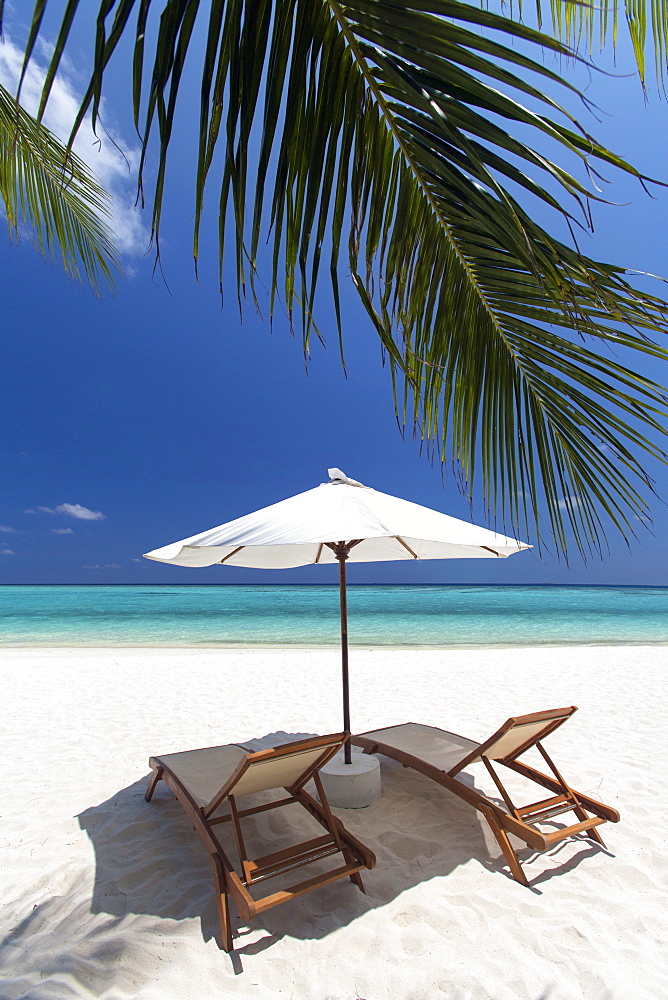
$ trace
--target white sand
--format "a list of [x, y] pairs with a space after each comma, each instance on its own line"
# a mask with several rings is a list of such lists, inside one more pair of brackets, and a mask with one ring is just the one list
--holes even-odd
[[235, 959], [217, 948], [217, 919], [208, 857], [163, 782], [150, 805], [144, 802], [148, 755], [263, 736], [278, 729], [292, 733], [329, 732], [339, 729], [339, 664], [336, 650], [0, 649], [0, 679], [4, 696], [1, 753], [3, 821], [0, 848], [3, 904], [0, 959], [1, 1000], [91, 997], [163, 1000], [234, 998], [309, 1000], [580, 1000], [653, 1000], [668, 995], [666, 878], [668, 705], [664, 646], [479, 650], [351, 651], [353, 725], [356, 731], [408, 721], [428, 722], [481, 740], [510, 715], [574, 703], [581, 709], [549, 742], [555, 758], [574, 786], [620, 809], [622, 821], [601, 827], [608, 852], [581, 840], [562, 844], [549, 855], [525, 855], [531, 890], [512, 881], [476, 811], [419, 775], [383, 760], [383, 797], [366, 810], [339, 812], [347, 826], [377, 853], [378, 866], [365, 874], [366, 896], [348, 881], [309, 894], [246, 925], [235, 916]]

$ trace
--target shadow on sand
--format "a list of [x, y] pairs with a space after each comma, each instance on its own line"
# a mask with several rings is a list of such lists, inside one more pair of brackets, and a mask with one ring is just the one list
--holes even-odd
[[[1, 1000], [59, 1000], [100, 996], [112, 989], [130, 997], [158, 973], [161, 961], [172, 958], [180, 937], [191, 937], [190, 921], [200, 921], [203, 943], [219, 936], [218, 917], [208, 856], [180, 806], [161, 781], [151, 804], [144, 800], [148, 775], [78, 815], [79, 825], [89, 838], [95, 853], [94, 879], [87, 858], [77, 854], [66, 868], [53, 873], [51, 896], [36, 892], [9, 905], [10, 930], [0, 943]], [[484, 821], [476, 811], [422, 775], [381, 756], [384, 795], [365, 810], [335, 810], [349, 830], [377, 854], [377, 868], [363, 873], [366, 895], [346, 880], [329, 885], [261, 915], [248, 927], [233, 913], [235, 953], [228, 959], [221, 953], [221, 969], [243, 971], [243, 957], [260, 953], [285, 936], [301, 940], [320, 939], [353, 922], [372, 909], [381, 908], [418, 884], [438, 878], [445, 897], [449, 891], [447, 876], [473, 859], [492, 873], [511, 878]], [[297, 806], [256, 815], [244, 828], [251, 848], [263, 854], [321, 831], [313, 819]], [[540, 882], [570, 870], [599, 849], [584, 841], [550, 851], [547, 870], [538, 858], [536, 875], [527, 869], [534, 894]], [[529, 890], [511, 881], [519, 906]], [[253, 742], [257, 750], [276, 741], [276, 733]], [[310, 734], [281, 734], [281, 742]]]
[[78, 1000], [99, 996], [128, 997], [136, 995], [142, 984], [151, 977], [151, 970], [158, 963], [163, 944], [160, 921], [135, 917], [128, 913], [110, 917], [106, 914], [92, 915], [87, 878], [69, 877], [68, 885], [59, 885], [62, 891], [35, 902], [27, 898], [7, 903], [4, 910], [28, 914], [10, 921], [10, 928], [0, 940], [0, 997], [4, 1000]]
[[[366, 895], [346, 880], [327, 886], [260, 915], [248, 928], [233, 911], [235, 972], [242, 971], [241, 956], [262, 951], [284, 936], [318, 940], [355, 920], [371, 909], [384, 906], [406, 890], [433, 878], [443, 878], [473, 858], [492, 872], [510, 877], [494, 845], [478, 812], [422, 776], [382, 757], [384, 796], [363, 810], [335, 810], [349, 830], [377, 854], [377, 868], [363, 873]], [[218, 921], [209, 858], [180, 806], [161, 781], [150, 804], [144, 800], [147, 777], [123, 789], [108, 800], [81, 813], [78, 820], [93, 844], [97, 860], [91, 912], [119, 917], [138, 913], [169, 922], [200, 918], [203, 940], [218, 939]], [[259, 814], [243, 827], [251, 849], [261, 853], [281, 849], [301, 837], [315, 836], [320, 827], [298, 806]], [[583, 841], [584, 850], [531, 881], [535, 883], [569, 869], [596, 849]], [[255, 741], [257, 750], [275, 741], [276, 733]], [[303, 737], [308, 734], [280, 734], [282, 742]], [[235, 862], [236, 852], [229, 841], [231, 859]], [[518, 895], [528, 891], [517, 885]]]

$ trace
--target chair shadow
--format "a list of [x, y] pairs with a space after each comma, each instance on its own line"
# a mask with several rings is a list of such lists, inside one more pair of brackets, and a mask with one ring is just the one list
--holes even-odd
[[[349, 831], [376, 853], [377, 868], [363, 872], [365, 895], [347, 880], [336, 882], [262, 914], [246, 927], [233, 910], [234, 950], [231, 959], [235, 973], [242, 972], [241, 956], [258, 954], [285, 936], [300, 939], [320, 939], [355, 921], [372, 909], [385, 906], [407, 890], [434, 878], [444, 878], [473, 858], [492, 871], [505, 874], [502, 860], [490, 859], [490, 841], [484, 821], [476, 811], [423, 776], [381, 756], [385, 794], [371, 806], [360, 810], [334, 810]], [[91, 912], [119, 918], [137, 913], [166, 921], [199, 920], [204, 941], [219, 937], [218, 916], [208, 856], [184, 812], [164, 783], [160, 781], [150, 804], [144, 800], [148, 776], [122, 789], [103, 803], [85, 810], [78, 818], [95, 851], [96, 867]], [[260, 814], [243, 826], [251, 848], [261, 855], [316, 834], [319, 826], [305, 811], [296, 806]], [[270, 734], [251, 743], [254, 750], [300, 738], [307, 734]], [[405, 817], [404, 828], [397, 829], [397, 817]], [[571, 859], [563, 870], [575, 866], [577, 859]], [[230, 846], [230, 858], [236, 862], [236, 851]]]
[[[576, 869], [584, 859], [603, 853], [610, 857], [616, 857], [608, 848], [589, 839], [583, 834], [559, 842], [547, 851], [541, 852], [532, 849], [519, 839], [509, 833], [510, 842], [514, 848], [528, 881], [527, 888], [536, 894], [542, 895], [541, 890], [537, 888], [539, 884]], [[514, 878], [500, 851], [493, 843], [493, 836], [487, 826], [483, 824], [486, 841], [491, 853], [496, 853], [497, 857], [481, 861], [488, 870], [500, 874], [514, 882]], [[565, 852], [571, 852], [575, 843], [581, 844], [583, 849], [578, 851], [575, 855], [570, 855], [559, 865], [554, 865], [532, 877], [530, 867], [533, 862], [542, 859], [552, 859]], [[464, 773], [460, 778], [474, 790], [479, 790], [472, 775]], [[486, 790], [485, 795], [503, 809], [507, 808], [502, 799]], [[553, 821], [551, 825], [555, 831], [565, 828], [567, 824]]]

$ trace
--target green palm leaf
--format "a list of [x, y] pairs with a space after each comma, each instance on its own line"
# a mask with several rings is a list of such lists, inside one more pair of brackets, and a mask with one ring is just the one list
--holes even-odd
[[[601, 48], [609, 41], [617, 44], [621, 22], [626, 26], [641, 80], [644, 87], [647, 79], [647, 53], [653, 54], [655, 76], [663, 88], [668, 68], [668, 5], [664, 0], [609, 0], [549, 0], [549, 13], [554, 33], [572, 47], [584, 45], [592, 51], [597, 40]], [[542, 0], [536, 0], [536, 13], [540, 24], [545, 13]]]
[[22, 226], [26, 226], [38, 250], [49, 260], [59, 256], [67, 273], [80, 280], [82, 270], [93, 289], [99, 295], [104, 287], [114, 291], [120, 267], [110, 231], [104, 220], [109, 214], [109, 196], [97, 183], [84, 163], [23, 109], [4, 87], [0, 86], [0, 196], [4, 204], [10, 232], [17, 239]]
[[[442, 462], [454, 464], [466, 493], [480, 485], [491, 516], [518, 533], [549, 530], [563, 551], [573, 539], [579, 550], [600, 549], [610, 524], [629, 535], [635, 518], [647, 518], [645, 455], [664, 459], [656, 442], [665, 429], [666, 402], [660, 388], [619, 361], [631, 351], [667, 358], [648, 336], [668, 329], [667, 303], [634, 288], [620, 268], [588, 258], [540, 228], [517, 199], [517, 192], [539, 200], [576, 226], [589, 224], [589, 205], [599, 191], [563, 165], [580, 162], [584, 176], [595, 177], [598, 165], [609, 165], [645, 180], [628, 163], [601, 146], [544, 91], [558, 84], [578, 98], [575, 89], [539, 62], [543, 49], [570, 56], [565, 45], [518, 23], [456, 0], [226, 0], [103, 0], [97, 20], [93, 73], [74, 131], [90, 106], [96, 115], [107, 65], [121, 36], [134, 24], [134, 113], [146, 157], [156, 134], [158, 162], [152, 209], [154, 237], [159, 239], [169, 148], [184, 68], [189, 56], [201, 73], [199, 156], [193, 188], [195, 263], [207, 188], [217, 191], [221, 283], [227, 223], [233, 228], [238, 294], [255, 293], [256, 274], [268, 267], [272, 308], [278, 295], [301, 325], [306, 351], [314, 331], [321, 269], [328, 267], [338, 333], [342, 337], [339, 281], [344, 262], [380, 338], [394, 381], [398, 415]], [[48, 78], [52, 80], [67, 43], [71, 17], [59, 33]], [[199, 14], [206, 16], [204, 50], [193, 48], [193, 27]], [[39, 30], [44, 0], [35, 7], [33, 35]], [[161, 13], [154, 34], [147, 30], [151, 11]], [[547, 147], [561, 150], [561, 163], [546, 156]]]

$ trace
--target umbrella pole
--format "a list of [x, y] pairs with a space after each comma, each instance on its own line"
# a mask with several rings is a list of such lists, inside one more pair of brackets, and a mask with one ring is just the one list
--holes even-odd
[[[347, 732], [351, 732], [350, 717], [349, 692], [348, 648], [347, 607], [346, 578], [346, 562], [350, 548], [342, 543], [336, 547], [335, 552], [339, 565], [340, 602], [341, 640], [342, 668], [343, 709], [343, 727]], [[350, 742], [346, 741], [344, 748], [344, 764], [352, 764], [352, 754]]]

